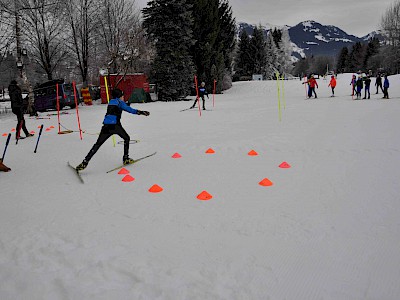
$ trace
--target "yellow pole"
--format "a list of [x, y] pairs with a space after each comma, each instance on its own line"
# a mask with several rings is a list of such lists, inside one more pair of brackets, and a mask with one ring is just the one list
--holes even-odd
[[[109, 103], [109, 98], [110, 100], [108, 86], [107, 78], [105, 75], [104, 78], [106, 93], [107, 103]], [[114, 148], [116, 144], [115, 140], [115, 137], [113, 134], [112, 139]]]

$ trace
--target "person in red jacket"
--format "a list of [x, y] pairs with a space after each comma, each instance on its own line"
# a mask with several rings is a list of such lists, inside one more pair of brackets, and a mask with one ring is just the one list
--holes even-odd
[[337, 83], [334, 75], [332, 75], [331, 78], [330, 82], [328, 86], [329, 87], [331, 87], [332, 93], [331, 97], [334, 97], [334, 90], [336, 86]]
[[[309, 80], [305, 83], [307, 83], [309, 87], [308, 94], [308, 98], [312, 98], [311, 97], [313, 93], [316, 99], [317, 97], [317, 93], [316, 95], [315, 87], [318, 88], [318, 84], [313, 75], [312, 74]], [[304, 85], [304, 82], [303, 83]]]

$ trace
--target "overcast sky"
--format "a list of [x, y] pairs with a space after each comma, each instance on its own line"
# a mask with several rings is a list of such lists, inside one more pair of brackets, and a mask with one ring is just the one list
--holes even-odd
[[[235, 18], [237, 22], [245, 22], [257, 25], [261, 23], [263, 25], [267, 23], [279, 26], [286, 25], [293, 26], [303, 21], [309, 20], [313, 20], [324, 25], [333, 25], [338, 27], [347, 33], [361, 37], [379, 28], [381, 17], [386, 11], [396, 0], [229, 0]], [[142, 8], [147, 5], [147, 0], [136, 0], [137, 5]]]

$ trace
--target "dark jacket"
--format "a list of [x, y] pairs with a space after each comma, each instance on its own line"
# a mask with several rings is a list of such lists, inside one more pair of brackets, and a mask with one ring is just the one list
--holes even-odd
[[207, 95], [208, 98], [208, 93], [205, 87], [199, 86], [198, 90], [199, 92], [199, 97], [202, 97], [203, 99], [204, 95]]
[[356, 84], [357, 88], [363, 88], [363, 81], [360, 77], [358, 80], [357, 78]]
[[22, 93], [21, 89], [17, 84], [11, 83], [8, 88], [8, 90], [11, 102], [11, 108], [14, 109], [22, 109], [23, 107], [23, 102]]
[[364, 81], [365, 83], [365, 87], [369, 88], [371, 83], [371, 79], [367, 77]]

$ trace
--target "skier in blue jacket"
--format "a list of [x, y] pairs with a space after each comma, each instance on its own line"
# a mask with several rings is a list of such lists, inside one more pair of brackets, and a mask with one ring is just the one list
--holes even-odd
[[389, 81], [387, 75], [385, 75], [384, 78], [383, 88], [384, 88], [383, 92], [384, 94], [383, 99], [389, 99], [388, 91], [389, 85]]
[[101, 146], [108, 138], [114, 134], [119, 135], [124, 141], [124, 147], [123, 164], [129, 164], [134, 162], [129, 156], [129, 147], [130, 137], [122, 126], [120, 121], [121, 117], [122, 111], [125, 111], [134, 114], [148, 116], [151, 114], [147, 111], [142, 111], [129, 107], [124, 101], [124, 97], [123, 92], [119, 89], [114, 89], [112, 92], [112, 98], [109, 102], [106, 114], [104, 118], [103, 125], [99, 136], [96, 142], [83, 161], [75, 169], [79, 171], [86, 168], [90, 160], [98, 150]]

